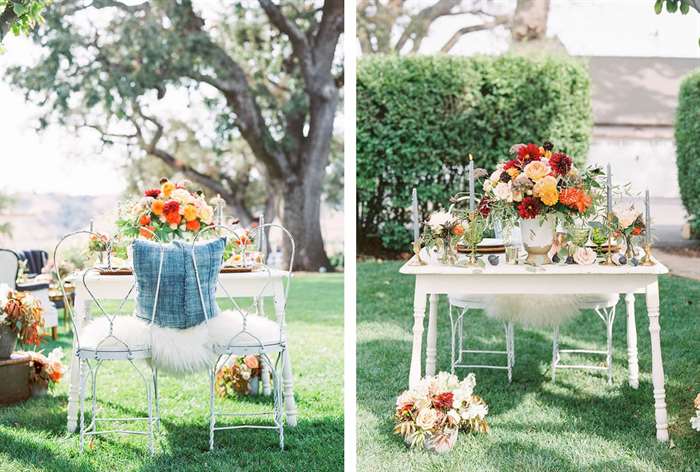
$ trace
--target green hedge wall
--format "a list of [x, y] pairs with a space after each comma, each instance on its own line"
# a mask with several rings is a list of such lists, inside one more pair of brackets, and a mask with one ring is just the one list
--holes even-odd
[[676, 154], [676, 161], [678, 169], [678, 177], [682, 201], [689, 214], [693, 216], [691, 223], [692, 232], [696, 237], [700, 235], [700, 69], [685, 78], [680, 88], [675, 128]]
[[496, 163], [507, 158], [509, 149], [514, 143], [551, 141], [583, 163], [587, 153], [592, 122], [588, 72], [581, 62], [564, 58], [550, 58], [535, 60], [513, 56], [464, 58], [445, 56], [417, 56], [404, 58], [393, 56], [372, 56], [359, 60], [357, 77], [357, 193], [358, 201], [357, 224], [359, 252], [367, 254], [407, 251], [411, 236], [409, 229], [411, 189], [417, 187], [422, 216], [427, 217], [429, 201], [441, 207], [447, 205], [448, 197], [465, 186], [468, 153], [474, 154], [476, 166], [492, 170]]

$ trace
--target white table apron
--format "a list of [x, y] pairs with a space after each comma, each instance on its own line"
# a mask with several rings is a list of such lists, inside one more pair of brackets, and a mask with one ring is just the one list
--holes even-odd
[[426, 354], [426, 375], [434, 375], [437, 363], [437, 333], [438, 295], [451, 293], [492, 295], [505, 294], [563, 294], [624, 293], [627, 311], [627, 331], [629, 374], [629, 383], [634, 388], [638, 388], [639, 376], [634, 301], [634, 293], [645, 293], [648, 313], [652, 360], [652, 377], [657, 439], [664, 442], [669, 439], [665, 397], [664, 378], [660, 340], [658, 275], [667, 274], [669, 269], [659, 263], [653, 266], [624, 267], [588, 266], [571, 265], [567, 266], [547, 266], [535, 269], [528, 266], [499, 265], [482, 268], [466, 268], [445, 266], [433, 261], [424, 266], [412, 265], [413, 259], [401, 267], [400, 273], [415, 276], [413, 342], [409, 378], [409, 388], [414, 387], [421, 378], [422, 339], [427, 296], [430, 301]]
[[[222, 289], [221, 284], [232, 297], [252, 297], [260, 295], [273, 298], [277, 321], [282, 320], [286, 335], [286, 323], [284, 309], [284, 281], [287, 273], [273, 269], [269, 280], [266, 272], [236, 273], [220, 273], [216, 296], [222, 298], [227, 297], [226, 292]], [[95, 274], [88, 276], [88, 284], [96, 299], [123, 299], [135, 283], [134, 277], [130, 275], [115, 275], [107, 276]], [[79, 405], [79, 377], [78, 360], [75, 354], [76, 346], [74, 338], [71, 368], [67, 426], [68, 432], [76, 431]], [[285, 352], [283, 379], [283, 387], [287, 425], [296, 426], [297, 420], [297, 410], [293, 394], [293, 380], [291, 359], [288, 348]], [[75, 280], [75, 305], [74, 309], [76, 329], [80, 330], [82, 326], [89, 318], [89, 304], [92, 300], [83, 283], [82, 275]], [[135, 287], [130, 294], [131, 298], [135, 297]]]

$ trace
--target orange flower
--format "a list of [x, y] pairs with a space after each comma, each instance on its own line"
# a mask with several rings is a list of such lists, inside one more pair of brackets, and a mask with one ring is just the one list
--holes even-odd
[[642, 233], [642, 228], [640, 227], [634, 227], [632, 230], [632, 235], [638, 236], [639, 235]]
[[146, 214], [143, 214], [140, 218], [139, 223], [141, 226], [145, 226], [150, 224], [151, 220], [150, 216]]
[[197, 209], [194, 205], [190, 204], [189, 204], [185, 206], [184, 211], [184, 217], [187, 222], [190, 222], [196, 219], [197, 219]]
[[196, 219], [191, 221], [187, 221], [186, 225], [186, 229], [189, 231], [195, 232], [199, 231], [200, 227], [200, 222]]
[[161, 200], [154, 200], [151, 206], [151, 210], [154, 214], [158, 216], [162, 215], [164, 206], [164, 202]]
[[251, 369], [255, 369], [259, 367], [259, 363], [257, 357], [253, 355], [249, 355], [244, 358], [244, 362], [247, 367]]
[[175, 184], [171, 183], [173, 182], [166, 181], [162, 186], [162, 190], [161, 188], [162, 193], [165, 198], [170, 198], [170, 197], [172, 193], [175, 188]]
[[153, 232], [156, 228], [153, 226], [142, 226], [139, 230], [139, 234], [143, 237], [147, 239], [152, 239], [154, 236]]
[[571, 208], [575, 208], [580, 213], [584, 213], [590, 206], [592, 202], [592, 198], [581, 189], [577, 188], [568, 188], [560, 190], [559, 200], [561, 203]]
[[50, 379], [54, 382], [58, 382], [60, 381], [62, 377], [62, 372], [58, 369], [54, 368], [53, 367], [49, 373], [49, 375]]
[[454, 226], [452, 230], [453, 235], [458, 236], [459, 236], [463, 235], [465, 231], [463, 226], [460, 224], [458, 224]]
[[169, 224], [173, 225], [179, 225], [181, 221], [181, 215], [178, 213], [174, 212], [170, 212], [165, 215], [166, 216], [166, 220]]

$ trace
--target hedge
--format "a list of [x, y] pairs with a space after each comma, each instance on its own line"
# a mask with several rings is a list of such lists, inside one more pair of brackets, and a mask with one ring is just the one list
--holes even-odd
[[466, 165], [469, 153], [474, 154], [476, 166], [490, 170], [507, 157], [509, 149], [514, 143], [551, 141], [583, 163], [587, 153], [592, 122], [588, 73], [583, 63], [567, 58], [548, 58], [536, 60], [513, 56], [464, 58], [445, 56], [371, 56], [359, 60], [357, 78], [357, 226], [359, 251], [366, 254], [407, 251], [411, 236], [409, 223], [412, 187], [417, 187], [421, 214], [424, 219], [430, 210], [429, 201], [444, 207], [452, 194], [466, 186]]
[[676, 115], [675, 131], [676, 151], [676, 160], [678, 171], [678, 178], [682, 201], [691, 218], [691, 232], [696, 236], [700, 236], [700, 69], [686, 77], [681, 84]]

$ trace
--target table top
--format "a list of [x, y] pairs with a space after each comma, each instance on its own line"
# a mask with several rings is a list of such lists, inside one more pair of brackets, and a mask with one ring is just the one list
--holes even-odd
[[[122, 283], [126, 281], [134, 280], [134, 274], [122, 274], [108, 275], [100, 274], [96, 271], [92, 271], [87, 274], [86, 279], [94, 283]], [[256, 271], [247, 272], [219, 273], [220, 279], [225, 280], [233, 279], [236, 280], [247, 280], [264, 279], [268, 277], [268, 272], [263, 270], [254, 270]], [[287, 276], [287, 271], [276, 269], [269, 270], [269, 277], [273, 279], [283, 278]], [[74, 282], [78, 281], [82, 281], [83, 276], [83, 271], [69, 279]]]
[[660, 275], [668, 273], [668, 269], [657, 260], [653, 266], [633, 266], [629, 265], [621, 266], [610, 266], [598, 264], [585, 265], [571, 264], [552, 264], [541, 266], [534, 266], [521, 263], [517, 265], [507, 264], [502, 256], [498, 266], [491, 266], [484, 257], [485, 266], [466, 267], [460, 266], [452, 266], [441, 264], [435, 255], [427, 258], [425, 252], [421, 256], [427, 265], [415, 265], [415, 256], [402, 266], [399, 272], [406, 275], [459, 275], [463, 276], [474, 275], [517, 275], [526, 276], [571, 275]]

